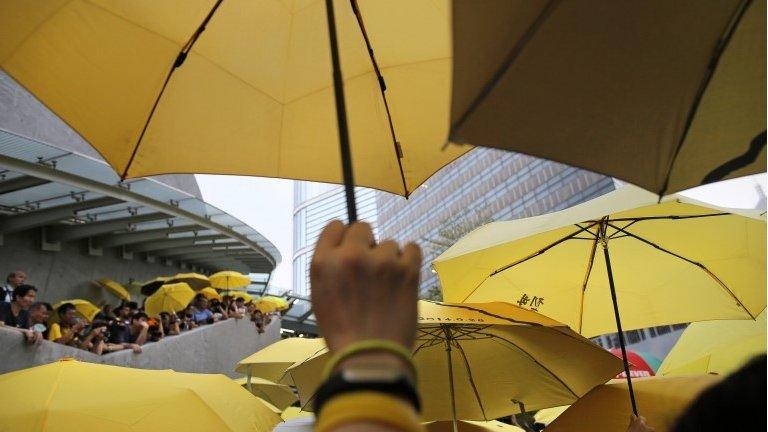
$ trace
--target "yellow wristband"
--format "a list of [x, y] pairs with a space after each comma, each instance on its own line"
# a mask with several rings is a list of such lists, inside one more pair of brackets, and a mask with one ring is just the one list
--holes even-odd
[[410, 368], [415, 378], [416, 370], [412, 359], [412, 355], [411, 351], [407, 349], [400, 344], [388, 340], [378, 339], [370, 339], [353, 343], [349, 345], [329, 359], [325, 367], [323, 376], [326, 380], [338, 364], [350, 356], [363, 352], [372, 351], [384, 351], [395, 355], [401, 358]]
[[330, 400], [324, 407], [320, 416], [317, 420], [315, 432], [327, 432], [345, 423], [360, 422], [366, 422], [379, 423], [391, 426], [399, 431], [408, 432], [424, 432], [425, 430], [412, 406], [408, 403], [394, 396], [376, 392], [366, 391], [361, 391], [342, 394]]

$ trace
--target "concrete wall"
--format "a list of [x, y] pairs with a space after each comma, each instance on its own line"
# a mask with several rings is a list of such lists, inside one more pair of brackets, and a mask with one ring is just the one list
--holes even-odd
[[168, 266], [158, 263], [149, 263], [139, 254], [134, 254], [133, 259], [123, 259], [118, 248], [104, 248], [102, 256], [93, 256], [88, 254], [87, 239], [61, 244], [61, 251], [54, 252], [41, 250], [41, 229], [37, 228], [13, 234], [6, 234], [0, 247], [0, 279], [4, 282], [7, 274], [15, 270], [24, 270], [28, 276], [28, 283], [38, 287], [38, 298], [52, 304], [60, 300], [76, 298], [83, 298], [96, 304], [107, 303], [114, 305], [118, 303], [118, 299], [104, 290], [91, 285], [93, 280], [106, 277], [124, 284], [130, 280], [143, 281], [164, 275], [170, 275], [189, 270], [183, 270], [177, 266]]
[[236, 363], [251, 354], [279, 340], [280, 336], [280, 320], [276, 319], [266, 327], [264, 334], [258, 334], [253, 323], [247, 319], [230, 319], [225, 321], [191, 330], [176, 336], [167, 337], [158, 342], [144, 345], [142, 354], [134, 354], [130, 349], [100, 356], [78, 349], [45, 341], [40, 346], [29, 346], [24, 343], [21, 335], [16, 331], [0, 327], [0, 374], [52, 362], [64, 357], [71, 357], [87, 362], [111, 364], [121, 366], [146, 369], [171, 369], [183, 372], [212, 373], [220, 373], [230, 376], [238, 376], [233, 371]]
[[[10, 132], [48, 144], [69, 151], [101, 160], [104, 159], [85, 140], [4, 72], [0, 71], [0, 128]], [[153, 178], [201, 199], [201, 194], [194, 175], [188, 174], [159, 175]]]

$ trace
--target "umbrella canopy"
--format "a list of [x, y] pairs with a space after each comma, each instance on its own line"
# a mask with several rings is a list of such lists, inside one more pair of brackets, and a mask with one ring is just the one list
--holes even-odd
[[[615, 376], [622, 369], [620, 360], [556, 321], [508, 303], [497, 302], [481, 304], [455, 304], [420, 301], [418, 331], [413, 357], [418, 373], [418, 388], [423, 401], [422, 418], [426, 420], [489, 420], [521, 412], [521, 406], [527, 411], [572, 403], [595, 386]], [[322, 372], [329, 355], [324, 353], [299, 364], [289, 370], [304, 407], [308, 405], [322, 379]]]
[[244, 290], [251, 282], [249, 277], [238, 272], [232, 271], [221, 271], [209, 276], [210, 286], [217, 289], [228, 290], [234, 290], [239, 289]]
[[[630, 374], [632, 378], [639, 377], [644, 377], [655, 376], [659, 365], [660, 365], [660, 361], [652, 356], [631, 350], [626, 350], [627, 356], [630, 366]], [[619, 358], [623, 358], [621, 350], [613, 348], [609, 350], [611, 353]], [[616, 377], [619, 378], [626, 377], [626, 373], [623, 371]]]
[[[463, 420], [457, 422], [457, 428], [459, 432], [491, 432], [495, 431], [500, 432], [526, 432], [522, 428], [497, 421], [475, 421]], [[444, 421], [437, 421], [435, 422], [428, 422], [424, 423], [425, 427], [428, 432], [451, 432], [453, 427], [452, 422]]]
[[186, 283], [176, 283], [163, 285], [153, 294], [147, 298], [144, 305], [145, 311], [150, 317], [154, 317], [158, 315], [162, 312], [174, 313], [187, 307], [194, 298], [196, 294]]
[[169, 277], [160, 276], [148, 281], [141, 283], [140, 293], [146, 296], [150, 296], [156, 292], [159, 288], [169, 280]]
[[249, 294], [245, 292], [239, 291], [235, 291], [231, 292], [228, 292], [226, 295], [236, 299], [238, 298], [242, 298], [247, 303], [253, 301], [253, 297]]
[[198, 291], [198, 293], [203, 295], [206, 299], [210, 300], [215, 299], [221, 301], [222, 299], [221, 295], [214, 289], [210, 287], [206, 287]]
[[716, 2], [682, 1], [605, 2], [490, 1], [453, 0], [453, 90], [451, 120], [451, 140], [521, 152], [620, 178], [662, 196], [711, 182], [765, 171], [766, 117], [766, 5], [764, 1], [725, 0]]
[[305, 417], [314, 417], [314, 413], [301, 410], [299, 407], [288, 407], [281, 413], [281, 417], [286, 421], [296, 418]]
[[[92, 321], [97, 314], [101, 312], [99, 308], [87, 300], [77, 299], [72, 299], [68, 300], [63, 300], [56, 303], [52, 306], [53, 310], [55, 311], [62, 305], [66, 303], [70, 303], [74, 305], [77, 313], [88, 321]], [[50, 316], [51, 322], [58, 322], [59, 318], [58, 313], [53, 312]]]
[[758, 315], [765, 307], [766, 261], [766, 226], [764, 218], [756, 212], [718, 208], [680, 196], [671, 197], [658, 204], [654, 195], [630, 186], [625, 187], [563, 211], [520, 220], [490, 223], [468, 234], [435, 260], [433, 266], [439, 275], [445, 301], [468, 302], [502, 300], [516, 303], [564, 323], [586, 337], [615, 332], [614, 312], [601, 239], [606, 238], [623, 329], [634, 329], [660, 325], [716, 319], [746, 319]]
[[[45, 365], [0, 375], [0, 387], [5, 388], [24, 388], [24, 397], [20, 398], [9, 391], [0, 396], [0, 430], [45, 431], [75, 430], [84, 432], [108, 430], [112, 431], [185, 430], [269, 431], [281, 420], [277, 415], [231, 380], [222, 375], [181, 374], [170, 371], [145, 370], [88, 363], [67, 359]], [[110, 389], [105, 396], [104, 389]]]
[[94, 280], [95, 284], [113, 294], [120, 299], [124, 301], [130, 301], [131, 299], [130, 294], [124, 286], [117, 282], [111, 279], [106, 278], [102, 278], [95, 281]]
[[241, 378], [234, 381], [242, 386], [258, 397], [265, 400], [281, 410], [285, 409], [298, 400], [293, 391], [289, 386], [280, 384], [257, 377]]
[[285, 298], [273, 296], [262, 296], [261, 300], [270, 302], [275, 304], [279, 310], [287, 309], [289, 307], [289, 303], [288, 302]]
[[[711, 375], [695, 375], [682, 377], [651, 377], [632, 380], [636, 397], [649, 426], [653, 427], [656, 432], [666, 432], [672, 427], [675, 420], [703, 390], [719, 381], [719, 377]], [[609, 432], [626, 432], [631, 412], [626, 402], [627, 396], [627, 382], [623, 380], [613, 380], [609, 383], [596, 387], [566, 410], [547, 426], [546, 432], [579, 432], [585, 430], [585, 421], [588, 429]]]
[[180, 273], [168, 279], [166, 283], [177, 283], [182, 282], [187, 284], [194, 290], [199, 290], [206, 287], [210, 287], [210, 282], [208, 277], [204, 275], [196, 273]]
[[567, 405], [565, 406], [548, 408], [540, 410], [534, 415], [534, 419], [536, 423], [540, 423], [545, 425], [549, 425], [551, 423], [561, 414], [571, 406]]
[[[296, 364], [324, 351], [326, 347], [323, 339], [293, 338], [287, 338], [279, 341], [262, 349], [240, 361], [236, 367], [235, 372], [265, 379], [274, 382], [282, 383], [287, 369]], [[291, 385], [290, 377], [286, 377], [289, 382], [284, 382]]]
[[735, 371], [741, 367], [756, 355], [766, 353], [766, 319], [765, 311], [754, 320], [725, 320], [694, 323], [688, 326], [664, 360], [659, 369], [659, 375], [679, 375], [713, 373], [725, 375]]
[[[0, 19], [0, 66], [85, 138], [121, 174], [130, 178], [165, 173], [202, 173], [252, 175], [340, 183], [342, 178], [325, 2], [265, 2], [198, 0], [193, 3], [183, 0], [147, 5], [128, 3], [94, 5], [80, 0], [63, 6], [52, 0], [31, 7], [26, 1], [4, 5]], [[451, 71], [450, 10], [448, 2], [391, 1], [360, 1], [357, 16], [349, 2], [336, 1], [336, 23], [356, 184], [406, 195], [436, 171], [468, 150], [468, 146], [440, 150], [447, 137]]]

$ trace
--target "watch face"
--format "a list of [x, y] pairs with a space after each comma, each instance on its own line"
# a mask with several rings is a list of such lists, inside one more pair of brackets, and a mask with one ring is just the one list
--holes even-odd
[[401, 379], [405, 379], [405, 375], [398, 370], [385, 368], [360, 368], [350, 367], [342, 370], [341, 374], [343, 379], [348, 382], [385, 382], [390, 383], [395, 382]]

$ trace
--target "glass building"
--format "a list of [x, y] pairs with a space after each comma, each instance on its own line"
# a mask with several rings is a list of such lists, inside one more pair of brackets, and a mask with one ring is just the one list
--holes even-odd
[[446, 166], [413, 193], [409, 199], [383, 192], [375, 192], [378, 209], [378, 228], [381, 238], [392, 238], [400, 242], [414, 241], [422, 247], [424, 259], [421, 275], [421, 295], [439, 288], [439, 280], [429, 267], [435, 258], [463, 235], [482, 224], [495, 220], [507, 220], [538, 215], [564, 209], [615, 189], [611, 178], [557, 163], [520, 154], [487, 148], [477, 148]]
[[[310, 296], [309, 267], [317, 238], [325, 225], [330, 221], [336, 219], [347, 222], [347, 210], [344, 190], [343, 186], [312, 182], [296, 181], [294, 185], [293, 242], [293, 279], [292, 294], [306, 297]], [[376, 222], [376, 194], [374, 190], [365, 188], [355, 188], [358, 216], [361, 221], [365, 221], [371, 224], [375, 235], [378, 237]]]

